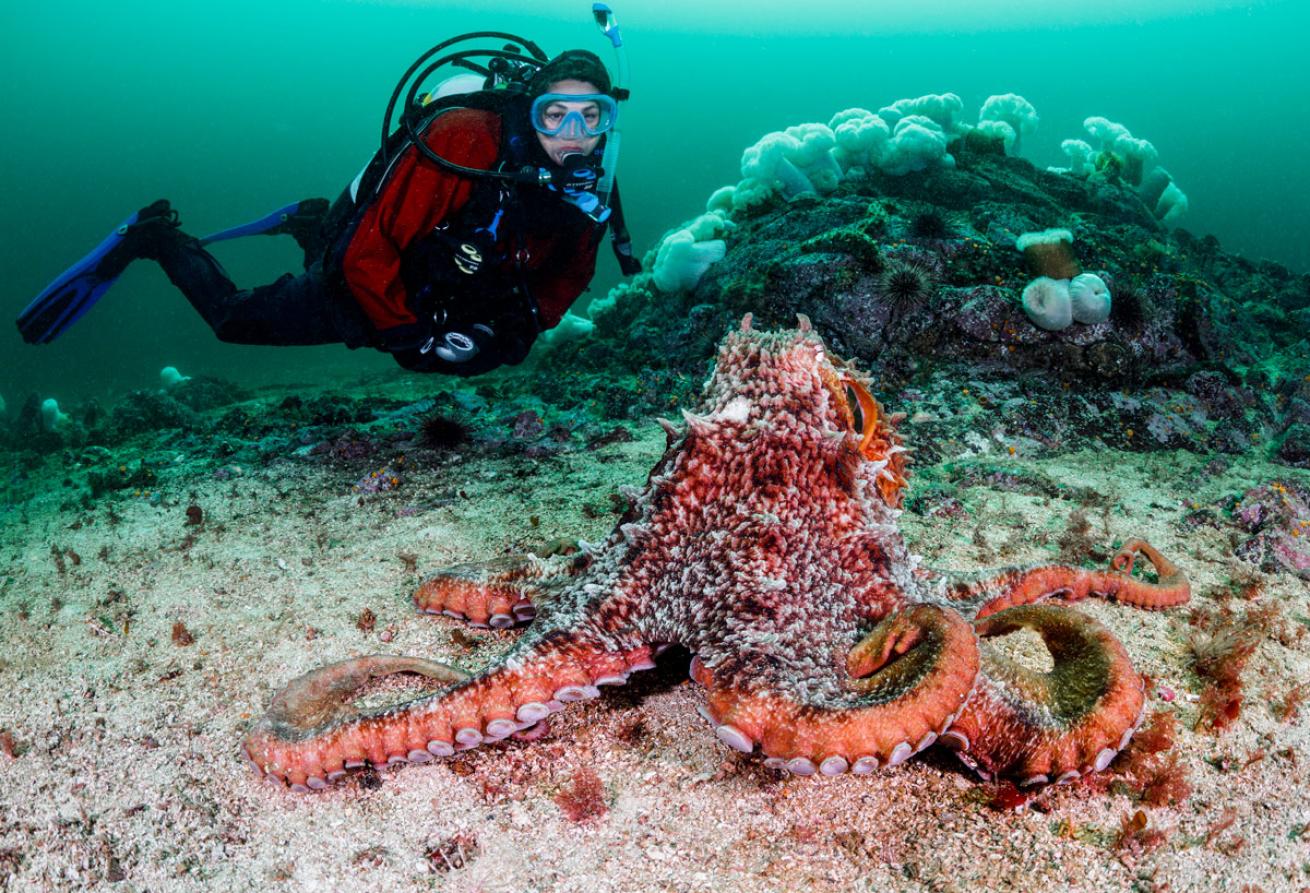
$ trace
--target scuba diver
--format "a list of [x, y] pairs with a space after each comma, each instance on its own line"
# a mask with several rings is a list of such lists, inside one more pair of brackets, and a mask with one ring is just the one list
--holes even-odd
[[[176, 212], [162, 199], [133, 214], [99, 246], [48, 286], [18, 317], [19, 331], [29, 344], [49, 343], [69, 328], [94, 304], [134, 259], [153, 259], [223, 341], [246, 344], [305, 345], [335, 343], [386, 350], [407, 370], [471, 375], [523, 361], [539, 333], [556, 325], [593, 278], [598, 245], [607, 227], [625, 276], [639, 271], [623, 221], [614, 174], [618, 143], [618, 102], [629, 94], [613, 84], [604, 63], [592, 52], [572, 49], [549, 59], [533, 42], [498, 32], [479, 32], [442, 42], [419, 58], [398, 84], [385, 113], [381, 148], [337, 200], [304, 199], [251, 223], [198, 239], [181, 231]], [[259, 287], [239, 291], [205, 245], [254, 234], [292, 236], [304, 252], [304, 272]], [[476, 49], [450, 53], [414, 76], [419, 67], [439, 51], [466, 40], [490, 37], [514, 41], [498, 50]], [[619, 54], [620, 73], [626, 75], [617, 26], [607, 6], [597, 3], [592, 14]], [[467, 71], [422, 94], [422, 84], [435, 69], [450, 63]], [[392, 116], [407, 83], [399, 127], [391, 129]]]

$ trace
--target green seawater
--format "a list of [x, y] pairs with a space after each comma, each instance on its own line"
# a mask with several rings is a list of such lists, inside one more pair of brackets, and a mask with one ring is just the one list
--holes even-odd
[[[927, 93], [958, 92], [970, 121], [987, 95], [1016, 91], [1034, 103], [1042, 125], [1025, 143], [1023, 156], [1042, 166], [1062, 163], [1060, 140], [1083, 137], [1081, 121], [1091, 114], [1122, 122], [1159, 149], [1161, 162], [1190, 196], [1191, 210], [1179, 225], [1218, 237], [1226, 249], [1310, 271], [1310, 77], [1301, 42], [1310, 25], [1310, 4], [1302, 2], [1093, 2], [1051, 11], [1052, 3], [939, 0], [897, 4], [829, 0], [709, 4], [678, 0], [616, 0], [631, 63], [633, 98], [624, 108], [621, 181], [634, 240], [642, 251], [667, 228], [699, 213], [713, 188], [737, 181], [740, 152], [767, 131]], [[4, 197], [0, 263], [0, 314], [11, 319], [50, 279], [92, 247], [129, 212], [160, 196], [171, 199], [188, 231], [199, 235], [253, 218], [297, 198], [337, 195], [377, 146], [385, 100], [408, 63], [432, 44], [462, 31], [492, 28], [525, 34], [552, 53], [578, 45], [612, 58], [584, 2], [398, 3], [312, 2], [7, 2], [0, 14]], [[13, 410], [30, 391], [70, 401], [154, 386], [164, 365], [248, 383], [341, 380], [399, 372], [387, 357], [365, 349], [240, 347], [220, 343], [154, 265], [141, 262], [71, 333], [44, 349], [23, 345], [10, 323], [0, 324], [0, 392]], [[239, 285], [258, 285], [298, 266], [293, 242], [286, 238], [229, 242], [216, 252]], [[606, 250], [591, 294], [604, 293], [619, 277]]]

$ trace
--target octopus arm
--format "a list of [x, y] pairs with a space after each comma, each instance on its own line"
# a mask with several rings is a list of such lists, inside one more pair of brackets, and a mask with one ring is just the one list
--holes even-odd
[[[1140, 722], [1144, 701], [1143, 681], [1133, 669], [1123, 645], [1097, 621], [1073, 609], [1050, 605], [1029, 605], [1002, 610], [974, 623], [981, 640], [981, 669], [975, 691], [953, 726], [942, 737], [942, 742], [986, 778], [1006, 775], [1023, 786], [1067, 782], [1083, 774], [1104, 770], [1126, 744]], [[1053, 658], [1053, 668], [1045, 673], [1034, 671], [1005, 657], [986, 640], [1028, 627], [1039, 634]]]
[[425, 613], [442, 614], [464, 620], [477, 627], [507, 628], [528, 623], [536, 616], [539, 602], [551, 580], [571, 576], [579, 562], [576, 558], [557, 557], [542, 559], [531, 556], [511, 556], [484, 562], [463, 564], [446, 568], [421, 584], [413, 596], [416, 606]]
[[[622, 683], [630, 670], [653, 667], [648, 647], [617, 653], [567, 633], [535, 635], [531, 632], [496, 664], [474, 676], [434, 662], [394, 656], [370, 656], [333, 664], [296, 679], [273, 701], [267, 714], [256, 723], [243, 744], [247, 758], [270, 780], [291, 784], [295, 791], [323, 788], [349, 770], [370, 763], [379, 768], [394, 763], [423, 762], [516, 734], [530, 734], [545, 718], [568, 703], [598, 696], [598, 685]], [[452, 684], [441, 691], [382, 709], [359, 709], [352, 704], [362, 688], [377, 676], [415, 672]]]
[[[1162, 609], [1187, 602], [1190, 597], [1190, 585], [1184, 572], [1143, 539], [1129, 539], [1113, 557], [1107, 570], [1093, 571], [1061, 565], [1006, 569], [980, 579], [959, 580], [946, 585], [946, 596], [950, 603], [979, 619], [1008, 608], [1040, 602], [1052, 597], [1062, 597], [1068, 601], [1076, 601], [1093, 594], [1145, 609]], [[1138, 554], [1145, 556], [1156, 571], [1157, 580], [1153, 582], [1133, 575], [1132, 571]]]
[[919, 605], [882, 620], [848, 655], [846, 669], [846, 697], [836, 704], [795, 697], [777, 689], [734, 686], [698, 662], [693, 665], [697, 680], [706, 687], [709, 713], [721, 741], [746, 753], [760, 746], [768, 765], [801, 774], [853, 772], [864, 775], [882, 766], [895, 765], [932, 744], [952, 722], [972, 690], [979, 666], [977, 642], [968, 621], [949, 608]]

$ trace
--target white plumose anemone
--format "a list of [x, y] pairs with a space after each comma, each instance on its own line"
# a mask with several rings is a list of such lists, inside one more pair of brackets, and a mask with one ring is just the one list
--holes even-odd
[[1073, 321], [1072, 303], [1068, 281], [1043, 276], [1032, 280], [1025, 288], [1022, 294], [1022, 307], [1029, 317], [1039, 328], [1050, 331], [1058, 331], [1068, 327]]
[[1072, 316], [1075, 321], [1086, 324], [1093, 324], [1104, 322], [1109, 317], [1111, 309], [1111, 295], [1107, 285], [1099, 276], [1089, 273], [1083, 273], [1073, 278], [1068, 286], [1071, 300]]

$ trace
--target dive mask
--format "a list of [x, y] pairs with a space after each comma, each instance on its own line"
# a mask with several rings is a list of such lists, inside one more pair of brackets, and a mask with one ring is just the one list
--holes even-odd
[[601, 136], [614, 126], [618, 111], [617, 101], [607, 94], [577, 94], [547, 93], [539, 96], [532, 103], [530, 117], [533, 128], [545, 136], [578, 139]]

